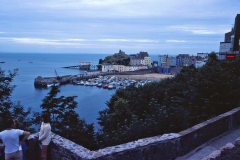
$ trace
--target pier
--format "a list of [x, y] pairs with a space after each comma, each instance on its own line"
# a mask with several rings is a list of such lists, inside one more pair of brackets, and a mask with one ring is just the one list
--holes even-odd
[[66, 68], [73, 69], [86, 70], [94, 70], [98, 69], [98, 66], [100, 65], [76, 65], [72, 66], [66, 66], [62, 68]]
[[74, 82], [72, 81], [86, 80], [94, 78], [96, 78], [101, 75], [103, 74], [91, 74], [87, 75], [85, 74], [80, 74], [78, 75], [70, 75], [55, 77], [43, 77], [39, 76], [36, 78], [35, 78], [34, 82], [34, 86], [37, 88], [45, 88], [50, 84], [57, 84], [55, 83], [60, 82], [60, 85], [68, 84]]

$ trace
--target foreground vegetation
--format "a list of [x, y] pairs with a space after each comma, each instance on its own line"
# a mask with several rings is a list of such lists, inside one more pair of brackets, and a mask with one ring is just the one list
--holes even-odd
[[240, 154], [240, 145], [238, 144], [239, 145], [235, 145], [233, 148], [229, 149], [224, 149], [218, 157], [210, 159], [213, 160], [239, 160]]
[[[77, 96], [71, 96], [67, 97], [63, 96], [57, 97], [57, 95], [60, 91], [57, 87], [53, 87], [48, 94], [42, 101], [41, 107], [43, 112], [49, 112], [51, 115], [51, 123], [52, 131], [57, 134], [68, 139], [73, 141], [90, 149], [97, 149], [93, 124], [87, 124], [84, 119], [81, 119], [74, 109], [77, 107], [77, 102], [74, 100]], [[13, 79], [17, 74], [17, 69], [13, 71], [8, 71], [7, 75], [0, 67], [0, 127], [0, 131], [6, 129], [4, 125], [8, 118], [18, 119], [19, 123], [20, 123], [19, 128], [25, 130], [27, 130], [33, 133], [37, 132], [34, 127], [34, 125], [40, 124], [41, 120], [40, 116], [42, 114], [38, 112], [32, 112], [32, 108], [28, 108], [25, 112], [24, 108], [20, 102], [15, 103], [10, 100], [12, 92], [16, 86], [10, 84], [13, 80]]]
[[5, 74], [5, 71], [0, 69], [0, 131], [4, 130], [6, 122], [9, 117], [12, 117], [19, 120], [19, 127], [20, 127], [25, 130], [26, 129], [30, 131], [34, 131], [34, 128], [31, 127], [32, 125], [33, 120], [27, 116], [31, 113], [31, 108], [27, 108], [25, 112], [24, 107], [25, 106], [22, 106], [20, 102], [13, 102], [10, 100], [12, 92], [16, 86], [15, 85], [11, 85], [11, 81], [12, 82], [14, 77], [17, 75], [18, 69], [16, 69], [12, 71], [8, 71], [8, 75]]
[[[74, 111], [78, 104], [75, 100], [76, 96], [71, 96], [67, 97], [63, 96], [57, 97], [57, 95], [60, 91], [57, 87], [53, 87], [46, 97], [43, 99], [41, 107], [43, 112], [50, 112], [52, 121], [52, 131], [89, 149], [93, 150], [105, 147], [124, 143], [142, 138], [159, 135], [172, 132], [178, 132], [211, 118], [228, 111], [239, 106], [240, 84], [240, 59], [221, 61], [217, 60], [215, 54], [211, 54], [209, 60], [205, 66], [197, 69], [192, 66], [183, 68], [180, 73], [173, 78], [169, 78], [161, 81], [148, 84], [138, 88], [133, 88], [129, 87], [125, 89], [118, 89], [107, 103], [107, 108], [99, 112], [98, 122], [103, 128], [95, 133], [93, 124], [88, 124]], [[40, 114], [33, 112], [33, 118], [28, 118], [31, 111], [30, 107], [26, 112], [19, 102], [15, 104], [9, 100], [15, 86], [9, 85], [18, 71], [10, 72], [8, 76], [0, 69], [0, 119], [3, 123], [8, 116], [17, 117], [26, 129], [30, 128], [32, 124], [40, 123], [38, 118]], [[1, 122], [0, 130], [4, 129]]]
[[99, 141], [102, 147], [115, 145], [151, 136], [154, 136], [172, 132], [178, 132], [211, 118], [228, 111], [239, 106], [240, 84], [240, 59], [221, 61], [217, 61], [215, 54], [211, 54], [209, 60], [206, 65], [198, 69], [192, 66], [183, 68], [179, 74], [173, 78], [163, 80], [160, 82], [155, 82], [136, 89], [134, 88], [128, 88], [124, 90], [118, 90], [107, 103], [108, 108], [100, 112], [99, 123], [102, 127], [102, 132], [99, 132]]

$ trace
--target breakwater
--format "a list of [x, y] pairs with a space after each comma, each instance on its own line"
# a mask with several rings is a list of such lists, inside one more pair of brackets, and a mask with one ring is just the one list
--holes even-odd
[[61, 68], [65, 68], [74, 69], [83, 70], [97, 70], [98, 69], [100, 65], [75, 65], [73, 66], [66, 66]]
[[60, 85], [68, 84], [74, 82], [72, 81], [81, 80], [85, 80], [93, 78], [97, 78], [100, 74], [94, 74], [88, 75], [80, 74], [78, 75], [69, 75], [58, 77], [43, 77], [39, 76], [36, 78], [35, 78], [34, 82], [34, 86], [38, 88], [44, 88], [51, 84], [55, 84], [60, 83]]

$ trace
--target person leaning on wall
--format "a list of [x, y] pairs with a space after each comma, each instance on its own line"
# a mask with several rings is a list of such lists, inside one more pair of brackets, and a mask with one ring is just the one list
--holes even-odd
[[[22, 150], [22, 160], [27, 160], [26, 152], [27, 152], [28, 147], [25, 141], [21, 139], [23, 138], [23, 135], [19, 137], [19, 141], [21, 141], [22, 142], [20, 148], [19, 146], [19, 150]], [[18, 120], [16, 119], [14, 119], [15, 123], [15, 127], [16, 129], [20, 129], [19, 126], [20, 128], [20, 124]]]
[[48, 145], [50, 144], [51, 140], [51, 130], [50, 119], [50, 115], [48, 113], [44, 113], [41, 115], [42, 121], [39, 134], [39, 141], [41, 152], [40, 154], [41, 160], [47, 160], [47, 155]]
[[[22, 150], [19, 150], [20, 145], [21, 147], [22, 141], [23, 141], [27, 139], [30, 134], [30, 132], [18, 129], [15, 129], [16, 125], [15, 127], [16, 124], [14, 119], [8, 119], [6, 123], [6, 128], [4, 131], [0, 132], [0, 140], [1, 138], [5, 147], [4, 149], [5, 155], [5, 160], [22, 160]], [[21, 136], [23, 135], [23, 136], [20, 142], [19, 138]]]

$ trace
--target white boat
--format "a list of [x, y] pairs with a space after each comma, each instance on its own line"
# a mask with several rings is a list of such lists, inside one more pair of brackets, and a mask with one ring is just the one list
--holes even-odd
[[95, 86], [99, 83], [93, 82], [92, 81], [92, 85]]
[[56, 82], [55, 81], [54, 86], [60, 86], [60, 82]]
[[102, 87], [102, 83], [98, 83], [97, 86], [98, 87]]
[[55, 85], [52, 83], [49, 84], [47, 84], [47, 87], [51, 87]]
[[114, 88], [113, 84], [109, 84], [108, 87], [108, 89], [113, 89]]
[[79, 85], [80, 83], [80, 85], [84, 85], [84, 81], [80, 81]]

